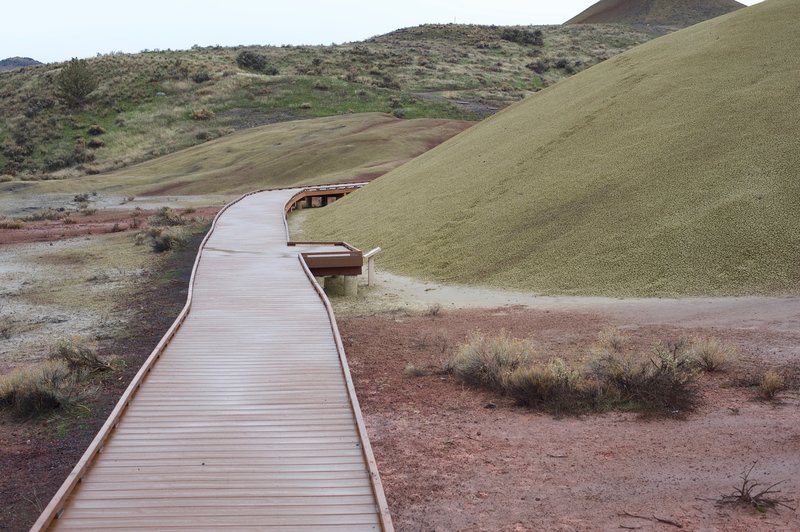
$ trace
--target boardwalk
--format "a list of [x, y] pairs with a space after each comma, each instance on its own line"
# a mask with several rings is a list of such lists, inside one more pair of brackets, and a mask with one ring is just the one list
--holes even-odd
[[341, 357], [328, 309], [311, 282], [297, 254], [305, 248], [288, 247], [283, 215], [285, 204], [298, 190], [264, 192], [247, 196], [220, 215], [198, 261], [191, 298], [191, 310], [148, 373], [144, 369], [140, 387], [131, 396], [127, 408], [118, 407], [108, 424], [108, 437], [102, 442], [102, 433], [89, 450], [33, 529], [206, 529], [371, 530], [392, 529], [389, 516], [346, 366]]

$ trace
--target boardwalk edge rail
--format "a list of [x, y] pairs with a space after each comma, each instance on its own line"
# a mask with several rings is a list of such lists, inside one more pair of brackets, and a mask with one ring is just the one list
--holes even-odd
[[[366, 183], [355, 183], [347, 185], [302, 186], [264, 189], [246, 193], [222, 207], [213, 220], [209, 230], [200, 244], [193, 266], [188, 286], [186, 303], [170, 327], [140, 368], [89, 446], [31, 528], [31, 532], [39, 532], [47, 529], [53, 521], [59, 517], [69, 497], [79, 483], [96, 456], [101, 453], [107, 440], [145, 379], [189, 314], [191, 308], [193, 291], [197, 270], [206, 245], [214, 231], [220, 218], [229, 208], [252, 195], [274, 190], [289, 189], [301, 189], [298, 194], [292, 197], [284, 208], [283, 219], [288, 245], [289, 239], [289, 231], [286, 215], [291, 209], [291, 204], [310, 189], [329, 188], [335, 190], [348, 187], [354, 189], [360, 188]], [[363, 451], [369, 470], [373, 492], [375, 494], [382, 526], [387, 531], [393, 531], [393, 526], [374, 457], [353, 385], [340, 335], [330, 303], [308, 268], [302, 256], [298, 255], [302, 267], [325, 306], [328, 313], [339, 356], [341, 361], [351, 404], [356, 420]]]

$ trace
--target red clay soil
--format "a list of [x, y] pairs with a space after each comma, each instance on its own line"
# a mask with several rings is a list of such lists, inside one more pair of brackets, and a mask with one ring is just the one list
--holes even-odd
[[98, 396], [90, 402], [88, 412], [78, 411], [62, 417], [54, 417], [21, 422], [0, 411], [0, 531], [22, 531], [30, 528], [84, 452], [143, 362], [169, 327], [185, 303], [189, 276], [202, 235], [197, 235], [186, 249], [176, 254], [165, 266], [165, 270], [176, 270], [176, 278], [168, 280], [159, 279], [157, 271], [145, 290], [119, 303], [130, 308], [141, 308], [136, 317], [130, 320], [126, 334], [100, 342], [99, 354], [123, 358], [125, 367], [107, 375], [99, 387]]
[[[103, 210], [87, 216], [79, 213], [74, 213], [69, 217], [69, 221], [61, 220], [46, 220], [27, 222], [21, 229], [0, 229], [0, 244], [11, 244], [41, 242], [49, 242], [82, 236], [103, 234], [134, 230], [140, 230], [147, 227], [147, 219], [157, 211], [143, 210], [138, 211], [132, 210]], [[220, 207], [203, 207], [184, 214], [184, 218], [214, 218]], [[180, 209], [176, 212], [183, 213]]]
[[[558, 418], [520, 408], [497, 394], [468, 388], [437, 370], [472, 329], [491, 334], [504, 329], [517, 337], [534, 338], [542, 352], [572, 358], [587, 351], [599, 331], [610, 323], [599, 315], [502, 308], [492, 311], [453, 311], [432, 316], [391, 316], [339, 319], [339, 323], [357, 390], [396, 528], [400, 531], [644, 530], [724, 530], [729, 531], [800, 530], [800, 515], [784, 507], [759, 513], [751, 507], [719, 504], [720, 497], [733, 493], [743, 471], [757, 461], [751, 477], [760, 482], [788, 481], [778, 487], [794, 508], [800, 503], [800, 399], [796, 391], [786, 392], [778, 404], [759, 401], [754, 389], [732, 384], [772, 366], [770, 355], [800, 344], [800, 334], [776, 334], [755, 330], [729, 329], [697, 330], [620, 324], [641, 349], [655, 341], [693, 334], [714, 335], [739, 345], [742, 355], [735, 368], [724, 374], [701, 378], [702, 406], [686, 419], [642, 419], [628, 412]], [[408, 363], [428, 370], [426, 376], [410, 377], [403, 373]], [[799, 366], [775, 368], [792, 375], [796, 386]]]

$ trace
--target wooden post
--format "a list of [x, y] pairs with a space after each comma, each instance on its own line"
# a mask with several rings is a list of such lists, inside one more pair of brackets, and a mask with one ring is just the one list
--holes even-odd
[[372, 287], [375, 282], [375, 256], [381, 251], [381, 247], [377, 247], [363, 255], [365, 259], [366, 258], [368, 262], [367, 272], [368, 276], [368, 286]]

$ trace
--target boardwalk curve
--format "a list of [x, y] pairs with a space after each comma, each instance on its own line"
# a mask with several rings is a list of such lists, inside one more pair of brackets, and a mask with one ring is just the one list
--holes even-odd
[[135, 378], [93, 442], [32, 529], [181, 529], [392, 530], [391, 520], [330, 305], [299, 254], [309, 246], [288, 247], [284, 208], [303, 189], [285, 189], [250, 194], [231, 204], [218, 215], [199, 252], [192, 277], [187, 305]]

